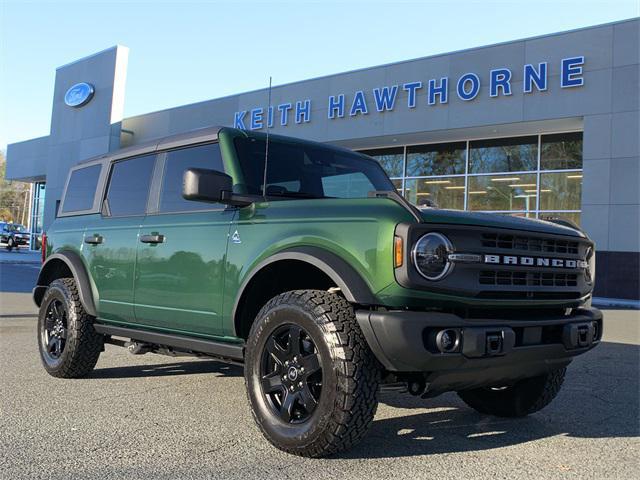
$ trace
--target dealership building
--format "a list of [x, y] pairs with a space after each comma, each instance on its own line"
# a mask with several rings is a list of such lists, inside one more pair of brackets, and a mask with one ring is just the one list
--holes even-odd
[[123, 119], [124, 96], [128, 49], [117, 46], [58, 68], [56, 72], [50, 135], [7, 146], [7, 179], [32, 182], [31, 231], [45, 231], [55, 216], [69, 168], [83, 159], [161, 137], [214, 125], [234, 126], [248, 130], [265, 131], [337, 144], [362, 151], [379, 160], [400, 192], [419, 207], [433, 203], [442, 208], [493, 212], [537, 218], [562, 217], [580, 225], [597, 244], [597, 296], [633, 300], [640, 299], [639, 272], [640, 268], [639, 39], [640, 19], [635, 19], [384, 65], [277, 86], [272, 88], [270, 105], [267, 88]]

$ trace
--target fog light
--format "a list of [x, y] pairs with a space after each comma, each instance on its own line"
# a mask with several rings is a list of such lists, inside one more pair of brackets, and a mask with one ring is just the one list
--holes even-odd
[[438, 332], [436, 336], [436, 345], [439, 351], [443, 353], [450, 353], [455, 352], [459, 350], [461, 337], [459, 330], [453, 329], [446, 329]]

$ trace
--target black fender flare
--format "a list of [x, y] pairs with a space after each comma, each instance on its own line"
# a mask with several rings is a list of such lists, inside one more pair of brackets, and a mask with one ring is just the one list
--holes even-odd
[[81, 257], [76, 253], [72, 251], [62, 251], [54, 254], [50, 255], [42, 266], [38, 276], [36, 286], [33, 290], [33, 298], [34, 302], [38, 307], [40, 306], [46, 290], [53, 279], [49, 280], [48, 275], [53, 264], [62, 261], [70, 270], [76, 283], [81, 303], [88, 314], [95, 317], [97, 314], [92, 287], [91, 281]]
[[374, 305], [378, 302], [367, 284], [359, 273], [343, 259], [337, 255], [319, 247], [307, 246], [299, 246], [286, 249], [272, 255], [257, 264], [246, 277], [240, 287], [235, 299], [231, 317], [235, 325], [236, 318], [241, 300], [246, 289], [256, 275], [265, 267], [276, 262], [284, 260], [296, 260], [308, 263], [325, 273], [340, 289], [348, 302], [363, 305]]

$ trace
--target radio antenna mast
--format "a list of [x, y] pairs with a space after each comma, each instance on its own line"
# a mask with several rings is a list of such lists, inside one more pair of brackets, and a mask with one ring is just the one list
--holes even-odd
[[268, 156], [269, 148], [269, 132], [270, 126], [272, 119], [271, 92], [272, 94], [272, 76], [269, 77], [268, 99], [267, 122], [267, 126], [265, 148], [265, 156], [263, 178], [263, 195], [265, 202], [267, 194], [266, 192], [267, 182]]

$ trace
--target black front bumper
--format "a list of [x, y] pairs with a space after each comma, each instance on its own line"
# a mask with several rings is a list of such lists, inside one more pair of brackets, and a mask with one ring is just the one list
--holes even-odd
[[[432, 390], [445, 391], [500, 384], [538, 375], [567, 365], [573, 357], [589, 350], [599, 343], [602, 336], [602, 313], [594, 308], [581, 308], [572, 310], [570, 315], [521, 320], [515, 319], [466, 319], [450, 313], [402, 311], [356, 311], [356, 317], [370, 347], [378, 359], [389, 372], [425, 373]], [[453, 329], [461, 337], [459, 346], [454, 353], [440, 353], [434, 341], [438, 333], [445, 329]]]

